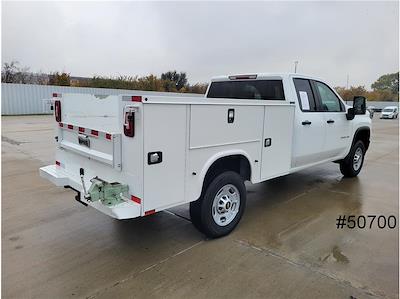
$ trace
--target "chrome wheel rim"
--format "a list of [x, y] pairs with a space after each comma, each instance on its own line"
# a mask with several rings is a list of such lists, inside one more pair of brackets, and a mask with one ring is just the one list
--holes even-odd
[[221, 226], [225, 226], [230, 224], [238, 213], [240, 206], [240, 195], [239, 191], [233, 184], [228, 184], [219, 189], [219, 190], [216, 194], [213, 201], [212, 210], [212, 215], [214, 220], [217, 225]]
[[358, 147], [355, 152], [353, 159], [353, 167], [355, 171], [358, 171], [360, 168], [362, 163], [363, 157], [363, 152], [361, 148], [359, 147]]

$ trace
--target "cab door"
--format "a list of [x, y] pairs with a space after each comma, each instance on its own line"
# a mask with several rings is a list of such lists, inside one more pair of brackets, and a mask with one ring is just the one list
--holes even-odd
[[314, 90], [310, 80], [301, 78], [295, 78], [293, 79], [296, 91], [298, 104], [296, 106], [296, 110], [294, 122], [293, 150], [292, 167], [300, 167], [318, 162], [324, 159], [324, 144], [326, 125], [325, 119], [323, 113], [318, 109]]
[[346, 119], [346, 113], [344, 105], [334, 91], [329, 86], [322, 82], [318, 81], [313, 81], [312, 83], [316, 92], [317, 108], [322, 113], [326, 128], [326, 133], [323, 151], [327, 159], [334, 158], [344, 155], [350, 142], [351, 122]]

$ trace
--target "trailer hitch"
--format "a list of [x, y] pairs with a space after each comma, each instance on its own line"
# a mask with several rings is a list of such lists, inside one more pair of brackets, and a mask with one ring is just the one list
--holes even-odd
[[73, 190], [73, 191], [77, 192], [77, 193], [74, 198], [76, 198], [74, 199], [85, 206], [88, 206], [88, 204], [82, 201], [81, 202], [80, 196], [81, 198], [81, 192], [68, 185], [64, 186], [64, 188]]

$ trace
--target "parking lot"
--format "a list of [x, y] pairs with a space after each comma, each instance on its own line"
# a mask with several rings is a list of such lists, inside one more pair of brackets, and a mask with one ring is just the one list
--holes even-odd
[[343, 179], [337, 164], [331, 163], [255, 185], [248, 185], [247, 209], [238, 227], [230, 236], [215, 240], [208, 240], [191, 225], [188, 213], [188, 205], [138, 219], [118, 221], [76, 202], [72, 191], [56, 187], [39, 176], [38, 167], [54, 163], [54, 121], [52, 116], [19, 116], [2, 118], [2, 294], [4, 298], [119, 298], [123, 297], [202, 298], [231, 297], [288, 298], [398, 298], [398, 229], [380, 229], [374, 225], [372, 229], [336, 229], [336, 218], [340, 215], [395, 215], [398, 221], [399, 175], [399, 131], [398, 120], [380, 120], [375, 113], [371, 143], [362, 172], [357, 178]]

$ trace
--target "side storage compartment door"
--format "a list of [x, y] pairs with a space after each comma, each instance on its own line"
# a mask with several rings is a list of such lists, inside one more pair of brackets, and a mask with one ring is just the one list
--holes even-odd
[[262, 146], [261, 180], [264, 180], [273, 177], [286, 174], [289, 172], [291, 165], [293, 133], [294, 109], [294, 105], [278, 105], [276, 106], [265, 106], [263, 139]]
[[184, 201], [185, 167], [186, 155], [187, 121], [187, 112], [186, 105], [166, 104], [143, 104], [144, 137], [144, 196], [143, 203], [145, 212], [155, 209], [156, 211]]

